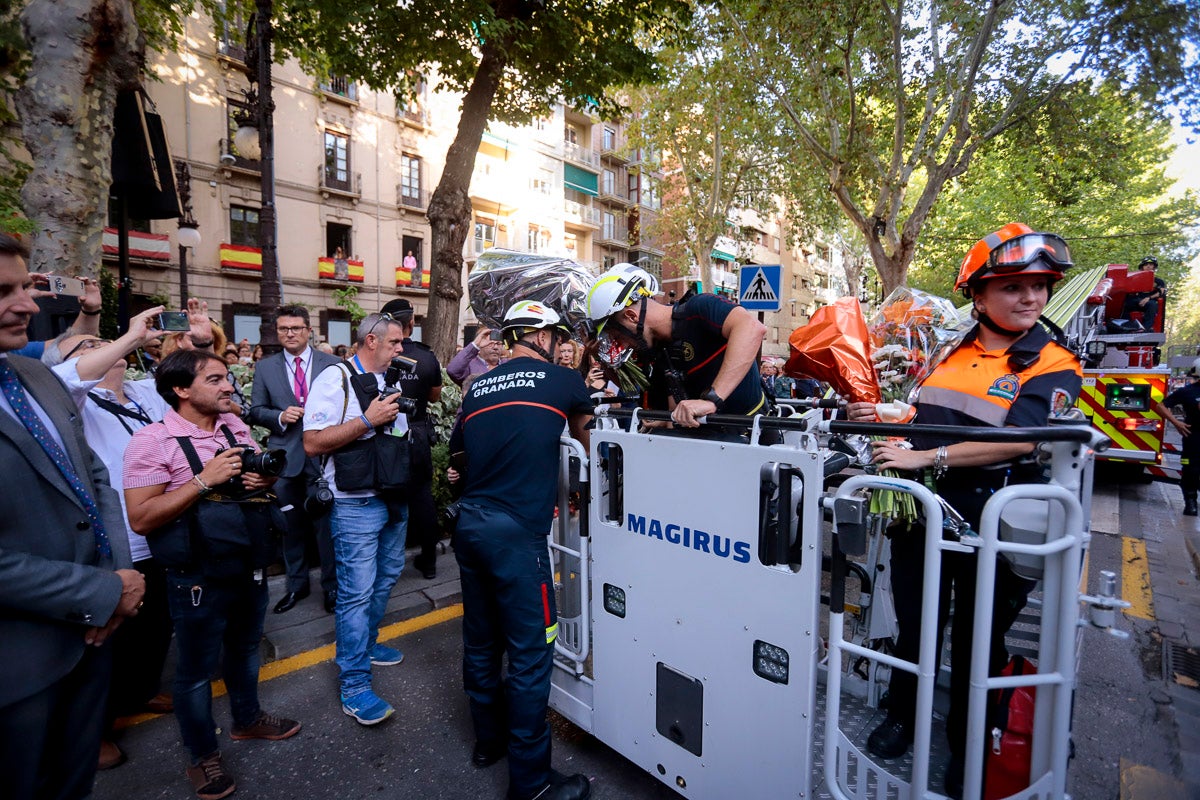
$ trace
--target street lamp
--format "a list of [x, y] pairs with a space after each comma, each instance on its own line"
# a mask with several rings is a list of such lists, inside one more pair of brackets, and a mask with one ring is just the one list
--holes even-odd
[[234, 137], [236, 149], [245, 157], [260, 160], [261, 208], [259, 218], [259, 240], [261, 256], [260, 299], [260, 344], [267, 355], [280, 350], [273, 317], [282, 300], [282, 289], [278, 267], [274, 170], [272, 79], [271, 70], [273, 0], [257, 0], [246, 33], [246, 64], [251, 70], [248, 76], [251, 86], [246, 92], [246, 102], [252, 112], [238, 119], [239, 127]]
[[182, 213], [179, 219], [177, 237], [179, 249], [180, 283], [180, 308], [186, 308], [189, 296], [187, 262], [187, 249], [198, 247], [201, 242], [198, 223], [193, 216], [191, 200], [190, 167], [186, 161], [176, 160], [177, 189]]

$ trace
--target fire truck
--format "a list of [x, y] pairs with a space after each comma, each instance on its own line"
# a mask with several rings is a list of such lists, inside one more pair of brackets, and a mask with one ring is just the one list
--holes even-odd
[[[558, 713], [629, 759], [682, 798], [701, 800], [813, 798], [844, 800], [933, 800], [949, 755], [934, 728], [935, 699], [945, 697], [947, 671], [937, 655], [936, 626], [923, 624], [918, 661], [898, 659], [881, 642], [887, 638], [887, 521], [869, 512], [869, 491], [887, 490], [913, 494], [926, 530], [923, 617], [936, 619], [941, 561], [949, 553], [978, 553], [964, 797], [1065, 800], [1076, 669], [1085, 627], [1110, 631], [1123, 602], [1115, 597], [1116, 575], [1104, 572], [1099, 593], [1086, 596], [1081, 581], [1089, 533], [1093, 456], [1106, 442], [1078, 413], [1040, 428], [962, 428], [826, 420], [818, 407], [779, 417], [710, 416], [705, 422], [740, 435], [680, 436], [639, 425], [668, 420], [666, 412], [599, 408], [588, 449], [569, 437], [562, 440], [558, 512], [547, 542], [555, 572], [559, 617], [550, 703]], [[916, 434], [991, 442], [1035, 442], [1049, 482], [1004, 487], [988, 501], [977, 532], [921, 482], [848, 470], [867, 436]], [[998, 557], [1038, 584], [1023, 617], [1008, 635], [1008, 649], [1028, 654], [1037, 671], [989, 678], [987, 656]], [[1019, 686], [1032, 687], [1027, 752], [1017, 786], [997, 792], [985, 775], [985, 758], [1004, 748], [988, 711], [989, 699]], [[877, 760], [866, 751], [866, 735], [881, 718], [880, 695], [894, 669], [915, 673], [919, 687], [912, 754], [901, 759]], [[783, 443], [761, 444], [762, 432], [780, 433]]]
[[1163, 357], [1165, 301], [1161, 301], [1154, 320], [1144, 320], [1142, 312], [1123, 313], [1128, 294], [1153, 290], [1155, 273], [1149, 270], [1131, 270], [1127, 264], [1112, 264], [1079, 274], [1058, 287], [1043, 315], [1063, 330], [1069, 345], [1084, 361], [1083, 384], [1077, 404], [1097, 431], [1113, 443], [1098, 459], [1140, 465], [1152, 477], [1169, 477], [1172, 464], [1163, 462], [1164, 421], [1154, 410], [1154, 403], [1161, 402], [1167, 393], [1171, 369]]

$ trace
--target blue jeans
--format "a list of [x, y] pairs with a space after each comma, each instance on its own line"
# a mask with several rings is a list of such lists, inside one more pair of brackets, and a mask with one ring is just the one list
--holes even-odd
[[369, 652], [377, 641], [379, 624], [384, 615], [391, 592], [404, 567], [408, 509], [404, 502], [387, 502], [377, 497], [363, 498], [336, 498], [331, 512], [330, 523], [336, 563], [338, 592], [335, 619], [336, 645], [336, 662], [339, 668], [341, 696], [348, 698], [371, 689], [371, 666]]
[[[553, 667], [554, 642], [557, 631], [557, 609], [546, 540], [549, 519], [544, 530], [531, 531], [500, 510], [463, 502], [454, 538], [455, 554], [459, 564], [463, 602], [464, 680], [477, 741], [494, 746], [506, 745], [509, 758], [510, 797], [532, 797], [550, 781], [551, 739], [546, 714]], [[502, 678], [502, 658], [507, 652], [508, 674]]]
[[228, 690], [234, 726], [245, 727], [254, 723], [260, 712], [257, 690], [260, 660], [259, 649], [268, 597], [266, 581], [255, 583], [249, 574], [240, 580], [213, 582], [200, 575], [167, 570], [167, 601], [174, 626], [178, 656], [174, 684], [174, 708], [184, 744], [194, 763], [218, 750], [212, 711], [211, 680], [223, 648], [222, 674]]

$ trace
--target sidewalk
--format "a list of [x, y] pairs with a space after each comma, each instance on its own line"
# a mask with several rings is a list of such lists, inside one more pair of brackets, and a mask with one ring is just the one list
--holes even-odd
[[1171, 701], [1167, 707], [1175, 722], [1178, 738], [1181, 776], [1191, 792], [1200, 792], [1200, 578], [1200, 518], [1182, 516], [1182, 494], [1177, 486], [1164, 483], [1154, 483], [1146, 487], [1141, 526], [1145, 543], [1153, 597], [1155, 627], [1162, 641], [1163, 676], [1165, 692]]
[[[263, 663], [282, 659], [334, 642], [334, 615], [326, 612], [323, 606], [319, 570], [310, 572], [311, 595], [283, 614], [273, 614], [273, 606], [285, 592], [286, 574], [269, 578], [270, 598], [264, 626], [264, 638], [261, 646]], [[407, 549], [405, 569], [392, 592], [387, 611], [380, 627], [396, 622], [417, 617], [434, 610], [461, 602], [458, 565], [445, 539], [439, 547], [436, 579], [426, 580], [412, 565], [418, 549]]]

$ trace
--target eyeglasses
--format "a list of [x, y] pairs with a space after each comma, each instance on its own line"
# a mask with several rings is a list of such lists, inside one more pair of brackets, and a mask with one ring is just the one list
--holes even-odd
[[66, 355], [63, 359], [69, 359], [76, 353], [81, 350], [88, 350], [98, 348], [111, 343], [111, 340], [98, 338], [94, 339], [85, 339], [76, 344]]
[[1009, 274], [1017, 272], [1033, 263], [1039, 258], [1043, 258], [1052, 265], [1063, 268], [1070, 268], [1073, 264], [1067, 243], [1060, 237], [1054, 234], [1028, 233], [1014, 238], [1005, 242], [989, 253], [988, 262], [989, 271], [998, 274]]
[[281, 335], [285, 335], [300, 334], [310, 329], [309, 326], [292, 326], [290, 327], [277, 327], [277, 333]]

